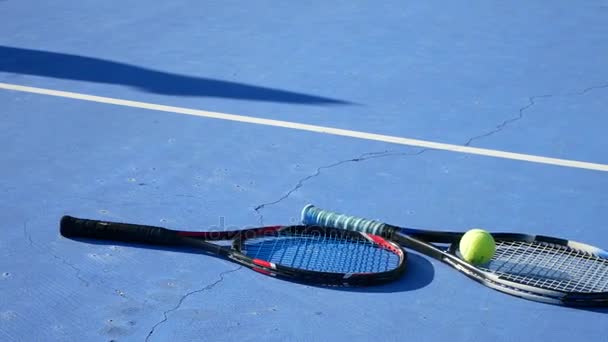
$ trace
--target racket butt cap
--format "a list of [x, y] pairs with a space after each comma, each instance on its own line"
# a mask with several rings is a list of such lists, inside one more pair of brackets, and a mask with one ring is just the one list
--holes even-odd
[[61, 218], [60, 223], [60, 234], [65, 237], [70, 237], [75, 235], [76, 227], [76, 221], [77, 219], [71, 216], [67, 215], [66, 215]]
[[308, 211], [312, 208], [314, 208], [314, 205], [312, 204], [308, 204], [302, 209], [301, 214], [301, 223], [302, 223], [306, 224], [307, 220], [306, 218]]

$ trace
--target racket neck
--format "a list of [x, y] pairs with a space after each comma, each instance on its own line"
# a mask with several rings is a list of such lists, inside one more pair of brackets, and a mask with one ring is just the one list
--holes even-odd
[[463, 234], [462, 232], [443, 232], [405, 228], [392, 227], [393, 234], [397, 234], [410, 236], [420, 240], [423, 240], [431, 243], [448, 244], [459, 242]]
[[408, 228], [401, 228], [393, 226], [389, 226], [389, 231], [391, 231], [391, 238], [401, 244], [402, 246], [407, 247], [436, 259], [442, 260], [446, 251], [432, 244], [449, 244], [450, 248], [458, 243], [463, 233], [459, 232], [442, 232], [423, 230]]

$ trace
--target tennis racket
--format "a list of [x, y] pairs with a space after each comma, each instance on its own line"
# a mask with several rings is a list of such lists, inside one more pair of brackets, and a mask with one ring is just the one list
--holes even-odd
[[492, 233], [497, 245], [496, 252], [491, 261], [482, 265], [473, 265], [460, 258], [458, 252], [458, 246], [460, 239], [464, 233], [432, 231], [398, 227], [377, 221], [349, 216], [317, 208], [309, 204], [302, 211], [302, 220], [304, 224], [344, 229], [378, 235], [446, 263], [471, 278], [493, 289], [526, 299], [555, 304], [574, 306], [608, 306], [608, 252], [599, 248], [573, 241], [545, 236], [510, 233]]
[[76, 218], [64, 215], [60, 223], [60, 232], [64, 237], [75, 238], [86, 238], [154, 245], [194, 248], [205, 254], [217, 255], [264, 274], [299, 282], [331, 286], [361, 286], [385, 283], [399, 278], [406, 269], [407, 254], [397, 245], [381, 237], [366, 233], [355, 232], [326, 227], [315, 227], [302, 225], [286, 226], [271, 226], [235, 231], [215, 231], [205, 232], [177, 231], [159, 227]]

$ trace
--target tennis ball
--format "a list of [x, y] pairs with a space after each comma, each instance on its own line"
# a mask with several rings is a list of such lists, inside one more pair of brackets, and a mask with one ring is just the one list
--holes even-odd
[[491, 260], [496, 250], [496, 244], [491, 234], [483, 229], [471, 229], [462, 236], [459, 246], [460, 253], [463, 259], [472, 264], [485, 264]]

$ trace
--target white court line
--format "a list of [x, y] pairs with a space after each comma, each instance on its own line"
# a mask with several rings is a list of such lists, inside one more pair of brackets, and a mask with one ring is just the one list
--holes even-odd
[[396, 144], [478, 155], [553, 165], [601, 171], [608, 171], [608, 165], [602, 164], [524, 154], [466, 146], [449, 144], [371, 133], [321, 126], [284, 121], [230, 114], [148, 103], [62, 91], [3, 83], [0, 83], [0, 89], [47, 95], [122, 106], [138, 108], [210, 118], [248, 123], [286, 128], [370, 140]]

